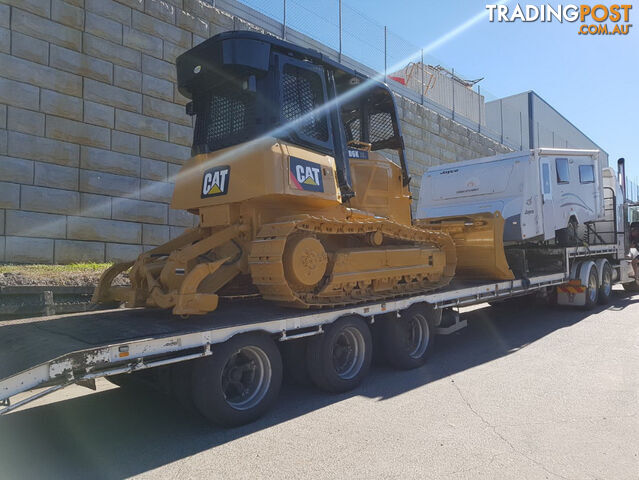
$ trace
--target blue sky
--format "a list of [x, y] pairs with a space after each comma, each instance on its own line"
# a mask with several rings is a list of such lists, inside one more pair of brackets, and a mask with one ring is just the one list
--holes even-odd
[[[580, 23], [490, 23], [487, 18], [432, 52], [444, 65], [451, 66], [468, 78], [485, 77], [481, 84], [483, 92], [489, 92], [489, 97], [502, 97], [528, 90], [534, 90], [609, 153], [612, 166], [621, 155], [627, 159], [629, 178], [639, 177], [639, 29], [639, 11], [638, 7], [630, 13], [630, 23], [636, 23], [627, 36], [585, 36], [576, 34]], [[426, 45], [486, 8], [486, 2], [471, 0], [438, 1], [432, 0], [404, 0], [395, 2], [390, 9], [388, 1], [374, 0], [344, 0], [344, 3], [364, 13], [369, 18], [398, 34], [414, 45]]]

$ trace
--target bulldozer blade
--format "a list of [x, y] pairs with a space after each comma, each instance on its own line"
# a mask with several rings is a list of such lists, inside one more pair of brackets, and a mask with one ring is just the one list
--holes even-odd
[[117, 263], [113, 265], [103, 272], [95, 289], [92, 298], [92, 303], [96, 304], [99, 303], [122, 302], [127, 300], [131, 290], [129, 287], [115, 287], [111, 285], [116, 276], [132, 267], [134, 263], [132, 260], [131, 262]]
[[438, 230], [450, 234], [455, 244], [457, 256], [456, 275], [461, 278], [482, 278], [498, 280], [510, 280], [515, 278], [507, 262], [503, 242], [504, 220], [499, 212], [493, 213], [484, 213], [455, 217], [445, 217], [434, 219], [425, 219], [415, 222], [418, 226], [429, 229]]

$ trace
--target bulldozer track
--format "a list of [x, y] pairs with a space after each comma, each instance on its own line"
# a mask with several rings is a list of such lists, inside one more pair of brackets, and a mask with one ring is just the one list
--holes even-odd
[[[355, 221], [351, 220], [345, 221], [308, 215], [301, 217], [295, 217], [268, 224], [262, 226], [253, 242], [248, 261], [253, 281], [264, 298], [289, 306], [300, 308], [315, 308], [339, 306], [395, 298], [415, 293], [431, 291], [446, 286], [454, 275], [456, 259], [454, 244], [449, 234], [400, 224], [384, 219]], [[443, 250], [446, 256], [446, 264], [438, 282], [430, 282], [425, 278], [412, 278], [408, 280], [402, 276], [396, 277], [391, 276], [394, 286], [390, 291], [373, 292], [370, 285], [358, 285], [355, 289], [351, 284], [333, 285], [339, 287], [342, 293], [328, 296], [320, 296], [315, 292], [297, 292], [292, 289], [285, 276], [283, 257], [287, 240], [293, 233], [304, 232], [323, 235], [362, 235], [381, 231], [384, 238], [408, 242], [419, 245], [431, 245]]]

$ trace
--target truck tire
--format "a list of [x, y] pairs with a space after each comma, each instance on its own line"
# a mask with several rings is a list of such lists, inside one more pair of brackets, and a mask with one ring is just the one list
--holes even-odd
[[599, 286], [598, 299], [598, 303], [602, 305], [609, 304], [612, 293], [613, 270], [609, 262], [604, 260], [601, 264], [601, 281]]
[[596, 266], [593, 263], [588, 274], [588, 282], [586, 287], [585, 296], [585, 303], [583, 307], [586, 310], [590, 310], [596, 307], [598, 301], [599, 287], [598, 274]]
[[575, 246], [578, 244], [578, 225], [576, 220], [572, 219], [568, 223], [567, 227], [557, 231], [556, 236], [558, 242], [560, 246], [566, 247]]
[[372, 358], [372, 335], [364, 320], [356, 316], [349, 316], [338, 320], [327, 328], [324, 334], [312, 337], [308, 345], [307, 354], [307, 365], [310, 378], [317, 387], [327, 392], [336, 393], [346, 392], [355, 388], [360, 384], [368, 372]]
[[428, 314], [421, 305], [414, 305], [402, 312], [400, 318], [387, 318], [381, 326], [383, 354], [387, 362], [395, 368], [406, 370], [417, 368], [421, 366], [426, 362], [432, 351], [434, 342], [434, 329], [428, 320]]
[[226, 427], [237, 426], [252, 422], [264, 414], [274, 403], [279, 393], [282, 380], [282, 363], [280, 353], [273, 341], [266, 333], [248, 333], [235, 336], [215, 348], [212, 355], [193, 363], [192, 385], [193, 401], [198, 411], [211, 422]]

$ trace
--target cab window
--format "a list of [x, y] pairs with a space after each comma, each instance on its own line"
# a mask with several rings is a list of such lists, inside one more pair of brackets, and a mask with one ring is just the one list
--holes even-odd
[[570, 179], [568, 158], [556, 158], [556, 162], [557, 182], [559, 184], [564, 184], [569, 183]]
[[594, 169], [592, 165], [579, 165], [579, 171], [580, 183], [585, 184], [590, 183], [594, 183]]

